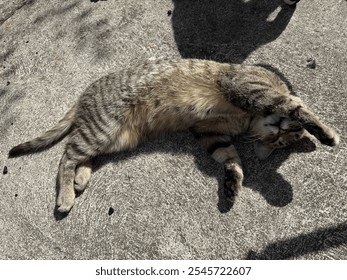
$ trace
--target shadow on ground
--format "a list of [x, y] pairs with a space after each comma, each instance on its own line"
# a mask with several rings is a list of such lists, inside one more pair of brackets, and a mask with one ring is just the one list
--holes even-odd
[[248, 148], [243, 144], [236, 145], [243, 163], [244, 172], [245, 178], [244, 183], [245, 187], [249, 187], [255, 191], [260, 193], [269, 204], [276, 207], [283, 207], [289, 204], [293, 198], [293, 189], [289, 182], [285, 180], [282, 175], [277, 172], [278, 168], [285, 162], [292, 153], [308, 153], [312, 152], [316, 149], [316, 145], [308, 138], [304, 138], [299, 141], [286, 148], [276, 150], [265, 160], [260, 160], [256, 159], [253, 150]]
[[174, 6], [174, 10], [172, 16], [172, 24], [176, 43], [179, 51], [183, 58], [189, 58], [210, 59], [223, 62], [241, 63], [247, 58], [249, 54], [261, 46], [275, 40], [281, 34], [288, 24], [295, 10], [295, 7], [285, 5], [282, 0], [251, 0], [247, 1], [243, 0], [173, 0]]
[[11, 55], [15, 52], [15, 48], [12, 46], [9, 48], [0, 49], [0, 115], [2, 116], [0, 122], [0, 135], [5, 135], [13, 123], [16, 117], [12, 110], [12, 105], [19, 100], [25, 96], [25, 92], [17, 89], [16, 91], [13, 90], [12, 79], [18, 66], [13, 64], [11, 61]]
[[[265, 161], [259, 161], [254, 155], [252, 144], [240, 143], [235, 143], [239, 151], [241, 158], [245, 160], [243, 163], [245, 172], [245, 185], [262, 194], [268, 203], [274, 206], [283, 207], [292, 201], [293, 195], [291, 185], [276, 171], [281, 164], [288, 158], [291, 153], [307, 153], [315, 150], [315, 144], [306, 137], [292, 146], [277, 151]], [[135, 157], [141, 154], [148, 154], [156, 152], [160, 152], [172, 155], [173, 157], [177, 154], [191, 154], [195, 157], [195, 162], [199, 170], [205, 174], [212, 177], [216, 177], [218, 184], [218, 198], [219, 196], [218, 208], [221, 213], [228, 212], [233, 206], [227, 198], [224, 192], [223, 166], [214, 161], [202, 148], [198, 147], [196, 142], [192, 135], [188, 132], [181, 132], [173, 135], [171, 139], [161, 138], [144, 144], [134, 151], [124, 152], [96, 157], [93, 163], [93, 173], [109, 163], [114, 163], [124, 161], [131, 157]], [[56, 219], [66, 218], [66, 214], [62, 215], [56, 211], [54, 213]], [[263, 174], [257, 177], [249, 176], [253, 179], [247, 178], [249, 173]]]
[[259, 259], [270, 259], [274, 260], [279, 259], [289, 259], [298, 257], [310, 253], [327, 250], [331, 248], [336, 248], [343, 244], [347, 244], [347, 223], [343, 223], [336, 226], [327, 228], [320, 229], [307, 234], [303, 234], [293, 238], [285, 240], [272, 243], [267, 246], [262, 252], [258, 253], [253, 251], [249, 251], [247, 258], [252, 260]]

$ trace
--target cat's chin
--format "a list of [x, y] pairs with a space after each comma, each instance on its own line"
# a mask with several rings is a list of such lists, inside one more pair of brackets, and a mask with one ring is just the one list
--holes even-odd
[[261, 160], [264, 160], [269, 157], [272, 152], [273, 152], [274, 148], [269, 147], [259, 140], [254, 143], [254, 148], [256, 156]]

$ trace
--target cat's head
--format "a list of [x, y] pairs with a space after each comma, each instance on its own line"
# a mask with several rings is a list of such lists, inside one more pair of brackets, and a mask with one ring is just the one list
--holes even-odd
[[285, 147], [297, 141], [303, 137], [303, 136], [308, 134], [304, 128], [297, 122], [291, 120], [287, 118], [283, 118], [277, 115], [272, 114], [265, 117], [257, 117], [252, 120], [250, 127], [250, 132], [252, 137], [256, 140], [254, 145], [255, 149], [255, 152], [259, 159], [265, 159], [276, 149]]

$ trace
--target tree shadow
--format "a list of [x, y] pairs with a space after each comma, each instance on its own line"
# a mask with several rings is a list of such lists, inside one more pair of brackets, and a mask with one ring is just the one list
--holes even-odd
[[[104, 16], [100, 17], [94, 15], [93, 12], [96, 8], [95, 4], [91, 0], [88, 7], [82, 8], [79, 2], [75, 1], [46, 10], [38, 15], [33, 22], [34, 24], [41, 25], [53, 20], [58, 26], [55, 32], [54, 40], [58, 42], [68, 35], [69, 32], [73, 31], [73, 43], [75, 44], [74, 49], [83, 52], [87, 49], [93, 52], [96, 60], [104, 59], [110, 57], [112, 54], [111, 42], [109, 40], [112, 34], [113, 28], [110, 24], [108, 19]], [[62, 28], [59, 19], [69, 23], [73, 27], [68, 30]]]
[[0, 135], [5, 135], [9, 130], [15, 121], [16, 117], [15, 113], [13, 112], [12, 111], [12, 105], [19, 101], [21, 99], [25, 96], [25, 93], [21, 91], [17, 91], [17, 92], [11, 94], [9, 90], [7, 88], [11, 87], [9, 86], [11, 85], [6, 86], [6, 84], [4, 87], [0, 87], [0, 104], [2, 105], [0, 108], [0, 114], [2, 117], [0, 120]]
[[75, 2], [71, 2], [66, 5], [62, 5], [62, 6], [58, 8], [54, 8], [54, 7], [45, 11], [45, 13], [43, 13], [37, 16], [33, 23], [35, 24], [39, 24], [43, 23], [46, 19], [52, 20], [53, 17], [60, 17], [66, 14], [78, 6], [78, 2], [76, 0]]
[[289, 259], [298, 257], [310, 253], [318, 252], [327, 250], [331, 248], [336, 248], [344, 244], [347, 244], [347, 223], [341, 223], [336, 226], [320, 229], [311, 232], [307, 234], [301, 234], [296, 237], [272, 243], [266, 246], [264, 250], [259, 253], [257, 253], [251, 250], [247, 255], [247, 259], [254, 260], [272, 260]]
[[268, 0], [264, 1], [254, 0], [173, 0], [174, 6], [174, 10], [172, 14], [172, 24], [174, 32], [174, 37], [180, 53], [183, 58], [190, 58], [209, 59], [224, 62], [242, 63], [248, 56], [252, 52], [263, 45], [275, 40], [284, 30], [288, 24], [295, 10], [295, 7], [285, 5], [282, 0]]
[[[0, 110], [3, 111], [8, 112], [8, 113], [1, 115], [3, 116], [1, 120], [0, 121], [0, 135], [5, 135], [10, 129], [12, 125], [13, 125], [16, 118], [16, 115], [8, 110]], [[14, 96], [14, 98], [12, 98], [11, 97], [10, 102], [14, 102], [19, 99], [17, 96]], [[8, 107], [11, 108], [10, 105], [13, 105], [9, 103], [8, 102]], [[0, 92], [1, 94], [1, 89]]]

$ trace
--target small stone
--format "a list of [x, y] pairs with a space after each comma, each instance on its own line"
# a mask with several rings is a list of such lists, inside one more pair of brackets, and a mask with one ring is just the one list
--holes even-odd
[[307, 59], [307, 64], [306, 66], [311, 69], [315, 69], [316, 67], [316, 63], [315, 59], [311, 58]]
[[172, 11], [170, 10], [168, 10], [167, 15], [170, 16], [172, 15]]
[[11, 85], [10, 84], [10, 81], [7, 81], [7, 86]]
[[6, 165], [5, 167], [4, 165], [3, 172], [4, 175], [8, 173], [8, 169]]
[[114, 212], [114, 210], [111, 206], [108, 211], [108, 214], [109, 216], [113, 214]]
[[18, 194], [16, 192], [15, 197], [18, 197]]

